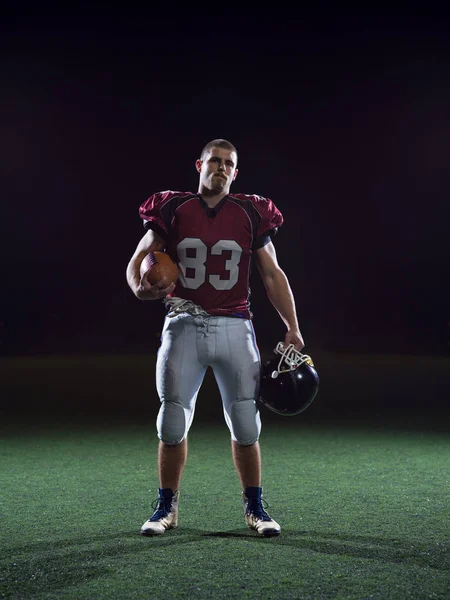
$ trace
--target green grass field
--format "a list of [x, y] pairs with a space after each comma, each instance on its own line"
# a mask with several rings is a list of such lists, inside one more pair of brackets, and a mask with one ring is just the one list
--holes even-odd
[[449, 459], [450, 441], [444, 432], [361, 426], [342, 427], [306, 422], [301, 419], [281, 420], [264, 426], [261, 438], [265, 494], [270, 513], [283, 527], [279, 538], [260, 539], [244, 525], [238, 480], [232, 465], [228, 434], [224, 424], [209, 425], [201, 421], [194, 422], [189, 440], [190, 452], [181, 487], [179, 528], [156, 538], [144, 538], [138, 533], [157, 491], [155, 459], [157, 441], [153, 422], [114, 421], [102, 424], [98, 420], [67, 422], [61, 418], [58, 423], [48, 423], [46, 427], [15, 422], [1, 426], [1, 546], [0, 597], [15, 599], [202, 599], [231, 598], [268, 599], [450, 599], [450, 522]]

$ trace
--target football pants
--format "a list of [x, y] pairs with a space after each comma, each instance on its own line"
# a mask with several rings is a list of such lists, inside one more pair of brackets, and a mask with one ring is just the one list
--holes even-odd
[[157, 419], [158, 438], [168, 445], [176, 445], [185, 439], [192, 423], [198, 393], [208, 367], [212, 368], [221, 395], [225, 420], [233, 439], [242, 445], [251, 445], [259, 439], [261, 423], [256, 401], [259, 392], [260, 370], [260, 357], [255, 338], [253, 326], [250, 320], [229, 317], [195, 316], [186, 313], [182, 313], [173, 317], [166, 317], [157, 357], [156, 376], [157, 389], [161, 403]]

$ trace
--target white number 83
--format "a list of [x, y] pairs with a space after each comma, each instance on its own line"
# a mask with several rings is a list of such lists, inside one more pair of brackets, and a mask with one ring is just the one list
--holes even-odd
[[[180, 277], [180, 281], [185, 288], [194, 289], [198, 289], [206, 280], [206, 273], [207, 247], [199, 238], [184, 238], [177, 246], [177, 251], [179, 259]], [[220, 276], [216, 274], [210, 274], [208, 278], [209, 283], [217, 290], [229, 290], [238, 282], [239, 268], [239, 264], [242, 254], [242, 248], [235, 240], [220, 240], [211, 247], [211, 255], [220, 255], [225, 251], [231, 251], [231, 258], [225, 261], [225, 268], [229, 273], [229, 279], [220, 279]], [[187, 268], [195, 270], [193, 277], [186, 277], [186, 272]], [[190, 249], [195, 250], [195, 257], [188, 257], [186, 252]]]

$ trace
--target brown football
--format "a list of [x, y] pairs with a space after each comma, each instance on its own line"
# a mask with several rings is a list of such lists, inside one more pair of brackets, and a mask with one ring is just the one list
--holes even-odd
[[140, 267], [140, 273], [141, 279], [145, 274], [145, 277], [150, 284], [154, 285], [162, 281], [163, 283], [163, 287], [168, 287], [171, 283], [176, 282], [179, 275], [179, 271], [176, 264], [167, 253], [159, 251], [155, 251], [146, 255], [143, 260]]

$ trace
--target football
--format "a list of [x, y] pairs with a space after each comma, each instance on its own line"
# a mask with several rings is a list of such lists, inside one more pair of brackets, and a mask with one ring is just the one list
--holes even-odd
[[140, 274], [141, 278], [145, 276], [146, 280], [152, 285], [162, 282], [164, 288], [177, 281], [179, 275], [179, 271], [176, 264], [167, 253], [159, 251], [154, 251], [145, 256], [140, 266]]

